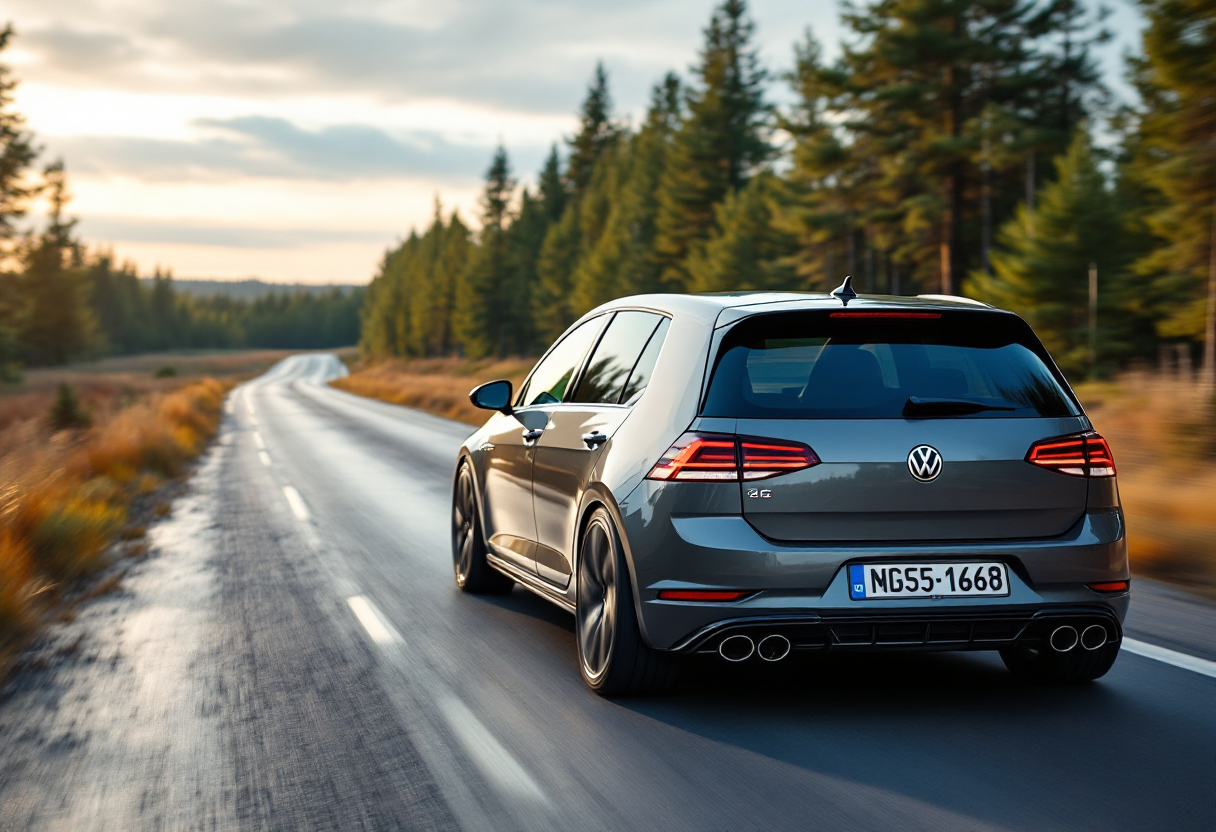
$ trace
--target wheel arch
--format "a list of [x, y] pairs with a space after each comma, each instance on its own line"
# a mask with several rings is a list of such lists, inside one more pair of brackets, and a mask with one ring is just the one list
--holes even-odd
[[647, 646], [652, 646], [641, 607], [642, 602], [637, 581], [633, 555], [630, 543], [625, 533], [623, 519], [617, 502], [610, 489], [601, 483], [593, 483], [585, 490], [579, 506], [578, 520], [571, 561], [573, 572], [570, 591], [571, 600], [577, 602], [577, 587], [579, 563], [579, 553], [589, 521], [596, 509], [603, 508], [607, 511], [614, 525], [624, 556], [633, 597], [634, 609], [641, 635]]

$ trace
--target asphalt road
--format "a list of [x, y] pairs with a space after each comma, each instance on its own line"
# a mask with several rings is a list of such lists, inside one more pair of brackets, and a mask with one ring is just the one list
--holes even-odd
[[[845, 830], [1216, 830], [1216, 677], [1127, 652], [1100, 683], [1072, 688], [1029, 687], [1012, 681], [994, 654], [825, 656], [810, 664], [764, 672], [712, 663], [691, 667], [674, 693], [658, 699], [605, 701], [586, 691], [577, 675], [571, 617], [521, 589], [495, 600], [461, 595], [451, 579], [448, 519], [453, 456], [468, 427], [333, 390], [323, 383], [343, 369], [331, 355], [294, 357], [233, 393], [219, 439], [168, 519], [152, 532], [155, 553], [128, 574], [121, 591], [91, 603], [52, 633], [0, 696], [0, 828], [90, 829]], [[1216, 609], [1182, 593], [1138, 581], [1129, 636], [1209, 661], [1216, 660]]]

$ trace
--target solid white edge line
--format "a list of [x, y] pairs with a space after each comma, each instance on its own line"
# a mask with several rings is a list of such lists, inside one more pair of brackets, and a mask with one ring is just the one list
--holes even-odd
[[254, 442], [256, 446], [259, 450], [265, 450], [266, 446], [260, 432], [254, 430], [253, 436]]
[[298, 491], [293, 486], [283, 486], [283, 492], [293, 513], [299, 520], [308, 520], [310, 516], [309, 510]]
[[359, 595], [348, 598], [347, 603], [372, 640], [378, 644], [395, 644], [403, 641], [399, 633], [391, 626], [380, 612], [366, 596]]
[[1122, 641], [1120, 648], [1137, 655], [1172, 665], [1176, 667], [1192, 671], [1209, 677], [1216, 678], [1216, 662], [1211, 661], [1192, 656], [1155, 645], [1125, 637]]
[[439, 698], [438, 703], [445, 720], [474, 763], [481, 771], [498, 789], [511, 795], [541, 802], [547, 802], [544, 794], [533, 778], [513, 756], [476, 717], [460, 699], [450, 694]]
[[263, 451], [259, 451], [258, 456], [263, 465], [269, 467], [271, 464], [271, 460], [267, 452]]

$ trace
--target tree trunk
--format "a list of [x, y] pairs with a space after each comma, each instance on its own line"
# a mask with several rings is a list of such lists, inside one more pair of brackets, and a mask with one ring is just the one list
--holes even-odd
[[1205, 339], [1202, 378], [1209, 400], [1216, 391], [1216, 200], [1212, 207], [1208, 281], [1206, 302]]

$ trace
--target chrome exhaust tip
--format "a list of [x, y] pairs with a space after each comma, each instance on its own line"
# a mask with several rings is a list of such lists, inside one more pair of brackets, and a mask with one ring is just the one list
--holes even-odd
[[770, 662], [776, 662], [785, 658], [791, 652], [791, 643], [785, 636], [778, 634], [772, 634], [762, 639], [758, 644], [756, 650], [762, 660]]
[[719, 646], [718, 651], [722, 658], [731, 662], [741, 662], [751, 657], [755, 651], [755, 644], [750, 637], [740, 634], [736, 634], [723, 639]]
[[1063, 625], [1056, 628], [1052, 633], [1049, 640], [1051, 647], [1058, 652], [1067, 652], [1073, 649], [1077, 644], [1079, 639], [1077, 630], [1073, 627], [1069, 625]]
[[1082, 646], [1087, 650], [1091, 651], [1099, 649], [1107, 643], [1108, 639], [1108, 635], [1106, 629], [1101, 625], [1094, 624], [1087, 627], [1083, 630], [1080, 640]]

